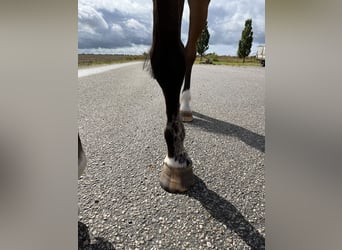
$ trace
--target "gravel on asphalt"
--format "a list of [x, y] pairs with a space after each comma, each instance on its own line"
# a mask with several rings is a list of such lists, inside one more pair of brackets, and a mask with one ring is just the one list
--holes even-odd
[[185, 194], [170, 194], [160, 188], [158, 179], [163, 160], [166, 154], [166, 146], [163, 135], [166, 120], [164, 98], [157, 82], [150, 77], [149, 73], [142, 69], [142, 64], [136, 64], [98, 74], [79, 78], [79, 130], [88, 159], [88, 164], [84, 174], [78, 182], [78, 198], [80, 209], [78, 226], [79, 230], [79, 249], [263, 249], [265, 244], [265, 188], [264, 167], [265, 145], [265, 69], [261, 67], [239, 67], [204, 65], [194, 65], [192, 79], [192, 106], [194, 113], [194, 122], [185, 124], [186, 132], [185, 147], [193, 161], [195, 177], [195, 186]]

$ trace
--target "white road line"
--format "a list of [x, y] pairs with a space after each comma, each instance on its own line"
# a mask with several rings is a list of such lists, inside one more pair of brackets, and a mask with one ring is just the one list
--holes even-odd
[[142, 63], [141, 61], [136, 61], [138, 62], [132, 62], [116, 64], [108, 65], [104, 66], [87, 68], [78, 70], [78, 78], [79, 78], [91, 75], [96, 74], [102, 73], [107, 71], [124, 67], [137, 64]]

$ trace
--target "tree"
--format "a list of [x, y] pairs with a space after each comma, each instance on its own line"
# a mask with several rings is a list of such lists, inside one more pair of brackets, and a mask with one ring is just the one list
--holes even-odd
[[245, 62], [245, 58], [250, 54], [253, 40], [252, 21], [252, 19], [247, 19], [245, 22], [245, 27], [243, 31], [242, 30], [241, 40], [239, 41], [238, 56], [238, 57], [243, 59], [243, 63]]
[[201, 34], [196, 43], [196, 50], [197, 52], [200, 56], [200, 60], [202, 60], [202, 56], [204, 55], [205, 51], [207, 51], [209, 48], [209, 43], [210, 35], [208, 30], [207, 21], [206, 24], [201, 33]]

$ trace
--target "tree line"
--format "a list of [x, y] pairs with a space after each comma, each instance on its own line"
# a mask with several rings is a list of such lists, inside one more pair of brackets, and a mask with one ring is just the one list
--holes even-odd
[[[241, 38], [239, 41], [237, 54], [239, 58], [240, 58], [245, 62], [246, 57], [250, 54], [253, 40], [252, 21], [252, 19], [247, 19], [245, 22], [245, 26], [241, 34]], [[202, 61], [202, 57], [206, 54], [205, 53], [209, 48], [209, 44], [210, 34], [208, 30], [208, 24], [206, 21], [206, 24], [202, 31], [202, 32], [196, 44], [196, 50], [197, 52], [200, 56], [200, 61]]]

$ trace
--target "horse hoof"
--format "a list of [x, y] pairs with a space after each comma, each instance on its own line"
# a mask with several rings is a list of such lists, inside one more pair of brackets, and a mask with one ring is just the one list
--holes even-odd
[[193, 121], [193, 119], [192, 112], [190, 111], [180, 111], [180, 116], [182, 121], [185, 122], [189, 122]]
[[160, 174], [160, 184], [163, 189], [168, 192], [173, 193], [182, 193], [187, 191], [194, 183], [194, 178], [192, 166], [190, 166], [182, 168], [171, 168], [169, 167], [164, 163], [162, 170]]

